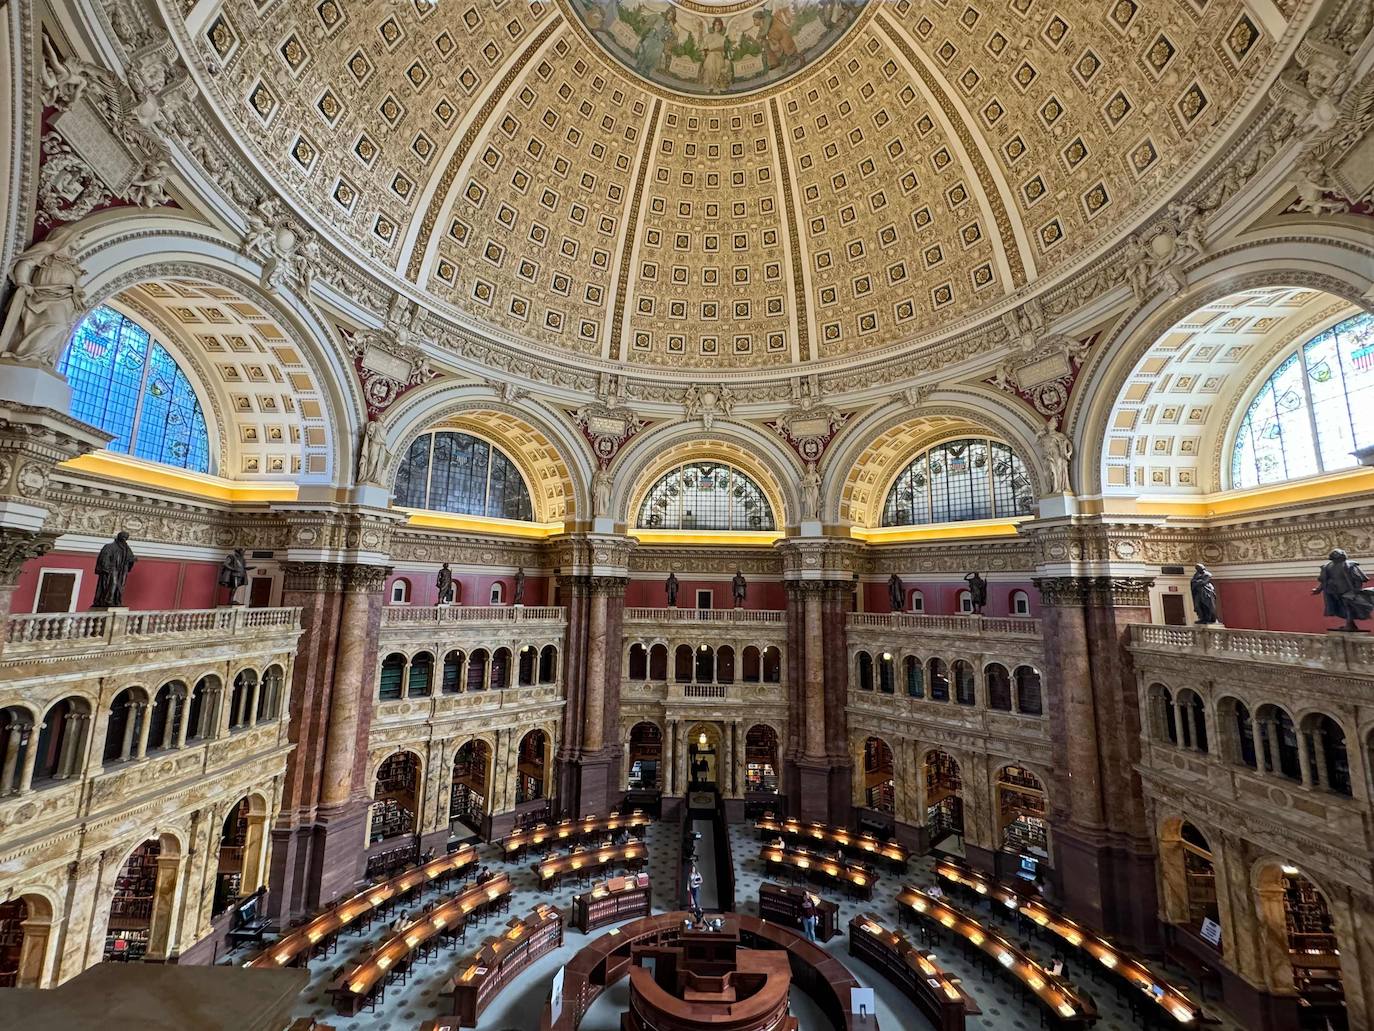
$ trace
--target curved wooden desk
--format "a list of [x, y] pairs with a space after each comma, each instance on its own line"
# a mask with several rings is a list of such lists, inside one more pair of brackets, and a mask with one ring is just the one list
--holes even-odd
[[403, 968], [414, 951], [441, 934], [453, 934], [465, 926], [468, 915], [510, 893], [513, 885], [508, 874], [500, 874], [467, 888], [429, 912], [421, 915], [387, 937], [361, 962], [330, 987], [338, 1012], [350, 1016], [356, 1014], [364, 1001], [382, 983], [388, 972]]
[[935, 866], [937, 877], [977, 897], [989, 898], [1010, 911], [1017, 911], [1069, 946], [1079, 950], [1136, 989], [1180, 1026], [1196, 1026], [1204, 1016], [1202, 1009], [1179, 988], [1153, 972], [1145, 961], [1133, 953], [1114, 944], [1009, 883], [995, 882], [964, 864], [942, 861]]
[[372, 885], [337, 903], [299, 927], [285, 934], [245, 965], [257, 968], [272, 968], [295, 965], [308, 958], [316, 945], [392, 900], [402, 897], [416, 888], [461, 871], [477, 861], [478, 855], [474, 846], [465, 845], [455, 851], [436, 857], [428, 862], [404, 871], [385, 881]]
[[646, 814], [637, 810], [627, 815], [615, 814], [608, 816], [567, 819], [555, 824], [542, 824], [516, 831], [501, 840], [499, 844], [506, 859], [517, 859], [529, 849], [544, 846], [562, 846], [574, 844], [586, 838], [624, 830], [639, 838], [653, 819]]
[[[629, 974], [632, 949], [636, 946], [673, 944], [680, 938], [684, 921], [690, 915], [681, 911], [634, 920], [601, 936], [579, 951], [565, 966], [563, 998], [560, 1014], [555, 1021], [551, 1004], [546, 1004], [541, 1018], [540, 1031], [575, 1031], [596, 998], [609, 986]], [[850, 989], [861, 986], [840, 960], [791, 930], [746, 914], [727, 914], [739, 926], [742, 943], [749, 948], [783, 950], [787, 955], [793, 982], [803, 989], [821, 1008], [832, 1026], [843, 1031], [876, 1031], [878, 1023], [874, 1016], [861, 1026], [849, 1011]]]
[[563, 877], [570, 874], [589, 873], [613, 866], [622, 866], [628, 869], [641, 867], [647, 856], [647, 847], [643, 842], [633, 840], [625, 844], [573, 852], [551, 858], [534, 865], [533, 869], [538, 877], [540, 890], [546, 890], [557, 885]]
[[779, 819], [771, 814], [766, 814], [754, 824], [761, 840], [766, 841], [781, 836], [785, 839], [803, 843], [811, 847], [820, 846], [834, 847], [864, 859], [883, 859], [901, 872], [905, 872], [910, 856], [909, 850], [896, 841], [883, 841], [871, 834], [851, 831], [846, 828], [814, 822], [804, 822], [794, 818]]
[[769, 870], [780, 869], [792, 872], [802, 877], [827, 881], [866, 900], [872, 898], [873, 888], [879, 877], [864, 865], [856, 861], [839, 861], [820, 853], [793, 846], [779, 846], [775, 843], [762, 846], [760, 854]]
[[642, 966], [631, 967], [630, 1009], [621, 1020], [625, 1031], [672, 1028], [676, 1031], [796, 1031], [799, 1022], [789, 1014], [789, 969], [786, 957], [775, 952], [744, 950], [739, 953], [736, 970], [717, 979], [713, 992], [689, 992], [690, 999], [679, 998], [659, 985], [652, 974]]

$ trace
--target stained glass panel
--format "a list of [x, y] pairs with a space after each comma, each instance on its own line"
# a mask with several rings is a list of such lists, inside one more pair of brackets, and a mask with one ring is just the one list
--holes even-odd
[[772, 509], [761, 489], [751, 478], [728, 464], [699, 460], [671, 470], [651, 487], [640, 507], [638, 526], [652, 529], [769, 531], [777, 528]]
[[885, 499], [881, 526], [900, 526], [1012, 517], [1030, 514], [1034, 495], [1030, 478], [1022, 462], [1007, 445], [984, 438], [963, 438], [938, 444], [918, 455], [898, 474]]
[[411, 445], [398, 471], [394, 484], [393, 499], [398, 506], [463, 514], [530, 521], [534, 518], [532, 500], [528, 487], [518, 468], [510, 458], [489, 442], [468, 434], [454, 431], [438, 431], [420, 436]]

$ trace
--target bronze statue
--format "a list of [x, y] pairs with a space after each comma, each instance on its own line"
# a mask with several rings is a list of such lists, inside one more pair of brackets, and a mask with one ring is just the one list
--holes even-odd
[[95, 565], [97, 583], [92, 609], [103, 609], [122, 606], [124, 590], [128, 575], [137, 560], [127, 543], [129, 535], [126, 531], [119, 531], [114, 539], [100, 550]]
[[890, 611], [895, 612], [901, 611], [903, 607], [905, 591], [903, 582], [895, 572], [889, 576], [888, 588]]
[[240, 587], [247, 582], [247, 571], [244, 548], [236, 548], [223, 560], [218, 577], [218, 584], [228, 588], [229, 593], [229, 605], [239, 604], [236, 599], [236, 594]]
[[747, 588], [747, 582], [741, 570], [738, 570], [732, 579], [732, 592], [734, 607], [739, 607], [743, 605], [745, 601]]
[[453, 600], [454, 581], [452, 572], [448, 563], [444, 561], [436, 576], [436, 585], [438, 604], [442, 605], [451, 604]]
[[1190, 587], [1196, 618], [1195, 623], [1199, 625], [1210, 625], [1220, 622], [1218, 614], [1217, 592], [1212, 575], [1204, 564], [1196, 564]]
[[962, 577], [969, 586], [972, 613], [982, 614], [987, 602], [987, 581], [978, 572], [972, 572]]
[[1320, 569], [1317, 587], [1313, 589], [1312, 594], [1322, 594], [1324, 598], [1324, 615], [1345, 618], [1345, 626], [1331, 629], [1346, 632], [1361, 632], [1354, 621], [1369, 619], [1374, 610], [1374, 591], [1363, 586], [1369, 579], [1356, 563], [1349, 561], [1346, 553], [1338, 548], [1330, 552], [1328, 562]]
[[526, 577], [523, 567], [519, 567], [515, 576], [514, 581], [513, 603], [516, 605], [524, 605], [524, 600]]
[[667, 597], [668, 607], [677, 607], [677, 597], [679, 589], [679, 583], [675, 573], [671, 572], [664, 584]]

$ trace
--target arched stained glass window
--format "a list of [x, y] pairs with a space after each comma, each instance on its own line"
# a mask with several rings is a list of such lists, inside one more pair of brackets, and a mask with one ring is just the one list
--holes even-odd
[[531, 495], [523, 477], [511, 459], [488, 441], [463, 432], [436, 431], [420, 435], [412, 444], [396, 476], [394, 498], [398, 506], [480, 516], [528, 521], [534, 519]]
[[776, 529], [776, 520], [768, 500], [756, 482], [739, 470], [726, 464], [712, 461], [696, 461], [674, 468], [658, 480], [648, 492], [640, 508], [637, 524], [640, 528], [674, 530], [770, 531]]
[[882, 518], [882, 526], [900, 526], [1012, 517], [1030, 514], [1034, 492], [1030, 478], [1022, 462], [1006, 444], [984, 438], [964, 438], [938, 444], [923, 452], [898, 475], [885, 500]]
[[1231, 478], [1233, 488], [1246, 488], [1355, 467], [1352, 450], [1374, 444], [1374, 316], [1362, 313], [1346, 320], [1310, 339], [1285, 359], [1259, 389], [1247, 409], [1238, 430], [1232, 457]]
[[72, 390], [71, 415], [114, 435], [107, 449], [198, 472], [209, 472], [209, 443], [204, 415], [191, 383], [172, 355], [141, 326], [112, 308], [103, 306], [93, 311], [78, 325], [57, 369], [66, 378]]

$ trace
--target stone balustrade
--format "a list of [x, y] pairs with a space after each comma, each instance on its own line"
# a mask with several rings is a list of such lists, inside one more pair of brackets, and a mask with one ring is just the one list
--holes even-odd
[[626, 679], [622, 682], [622, 699], [672, 704], [695, 703], [756, 704], [762, 702], [782, 704], [784, 695], [783, 683], [773, 681], [743, 681], [712, 683], [696, 683], [634, 680]]
[[265, 632], [300, 632], [300, 608], [249, 608], [237, 606], [195, 610], [160, 610], [138, 611], [115, 609], [74, 613], [42, 613], [11, 615], [6, 622], [3, 660], [54, 659], [88, 654], [112, 648], [177, 646], [202, 640], [222, 641], [227, 637], [260, 636]]
[[1243, 630], [1203, 626], [1136, 625], [1131, 627], [1131, 648], [1136, 651], [1165, 653], [1172, 656], [1187, 655], [1277, 665], [1297, 665], [1321, 670], [1328, 673], [1374, 674], [1374, 639], [1365, 636], [1336, 632], [1321, 634]]
[[746, 609], [742, 608], [720, 609], [627, 607], [624, 611], [624, 623], [691, 623], [748, 625], [772, 624], [782, 627], [785, 622], [785, 610]]
[[847, 613], [846, 626], [849, 630], [880, 630], [956, 632], [979, 637], [991, 635], [1021, 637], [1041, 641], [1041, 625], [1038, 619], [1026, 617], [990, 617], [978, 615], [928, 615], [895, 612], [891, 613]]
[[566, 608], [559, 606], [472, 606], [454, 605], [428, 606], [390, 605], [383, 609], [382, 628], [445, 626], [479, 623], [488, 624], [562, 624], [566, 622]]

